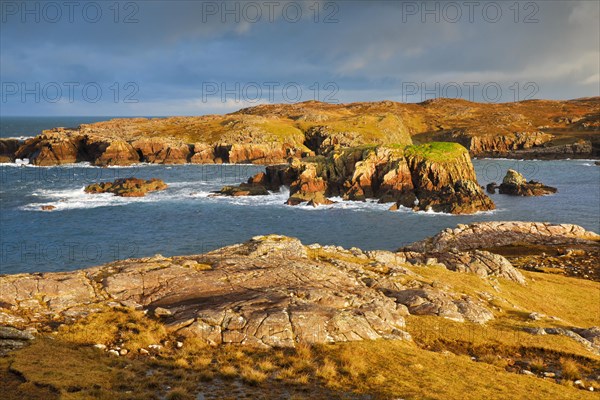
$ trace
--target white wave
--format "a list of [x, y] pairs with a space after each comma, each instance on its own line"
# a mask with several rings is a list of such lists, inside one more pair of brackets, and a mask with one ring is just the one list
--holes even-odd
[[[120, 197], [109, 193], [93, 194], [85, 193], [84, 186], [76, 189], [56, 190], [42, 190], [32, 193], [33, 196], [40, 197], [40, 202], [32, 203], [22, 206], [21, 209], [28, 211], [41, 211], [41, 206], [46, 205], [54, 206], [56, 211], [76, 209], [127, 205], [133, 203], [153, 202], [159, 200], [160, 193], [150, 193], [143, 197]], [[43, 201], [47, 199], [50, 201]]]
[[4, 139], [9, 140], [7, 139], [16, 140], [24, 141], [28, 139], [34, 138], [34, 136], [14, 136], [16, 137], [12, 137], [0, 138], [0, 139]]

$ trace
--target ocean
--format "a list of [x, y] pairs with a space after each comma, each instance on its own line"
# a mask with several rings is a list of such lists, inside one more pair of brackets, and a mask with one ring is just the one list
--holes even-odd
[[[529, 179], [534, 179], [558, 188], [558, 193], [551, 196], [522, 198], [496, 194], [491, 196], [498, 208], [493, 211], [461, 216], [407, 210], [387, 211], [390, 205], [373, 202], [347, 202], [339, 199], [337, 204], [317, 208], [285, 205], [288, 194], [284, 192], [262, 196], [241, 198], [209, 197], [210, 193], [226, 185], [239, 183], [265, 168], [253, 165], [138, 165], [130, 167], [97, 168], [84, 164], [50, 167], [18, 166], [14, 164], [0, 164], [0, 273], [63, 271], [92, 266], [127, 258], [161, 254], [165, 256], [194, 254], [245, 241], [256, 235], [274, 233], [297, 237], [306, 244], [315, 243], [372, 249], [392, 250], [432, 235], [447, 227], [479, 221], [498, 220], [545, 221], [557, 223], [572, 223], [600, 232], [600, 168], [589, 160], [534, 161], [494, 159], [475, 159], [474, 163], [480, 185], [493, 181], [500, 182], [508, 168], [519, 170]], [[121, 198], [106, 194], [85, 194], [83, 189], [87, 184], [132, 176], [148, 179], [154, 177], [164, 180], [170, 187], [165, 191], [150, 194], [143, 198]], [[3, 118], [1, 137], [32, 136], [53, 126], [70, 126], [102, 120], [107, 117], [29, 118]], [[52, 212], [41, 211], [42, 204], [56, 206]]]

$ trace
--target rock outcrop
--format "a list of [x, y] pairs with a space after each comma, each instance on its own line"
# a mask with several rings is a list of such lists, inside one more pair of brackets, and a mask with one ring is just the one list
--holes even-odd
[[364, 251], [354, 248], [347, 250], [336, 246], [304, 245], [297, 239], [274, 235], [256, 237], [243, 244], [233, 245], [201, 255], [174, 257], [153, 257], [120, 261], [89, 269], [70, 272], [10, 275], [0, 276], [0, 325], [10, 325], [18, 328], [35, 327], [47, 331], [61, 323], [70, 323], [107, 307], [131, 307], [148, 311], [148, 318], [155, 318], [162, 323], [178, 338], [195, 337], [211, 344], [229, 343], [263, 347], [292, 347], [299, 343], [322, 343], [382, 338], [411, 339], [404, 329], [406, 315], [433, 315], [460, 321], [484, 323], [494, 317], [486, 301], [466, 294], [453, 292], [450, 287], [433, 287], [423, 278], [408, 269], [404, 254], [384, 251]]
[[215, 195], [232, 196], [234, 197], [239, 196], [253, 196], [268, 195], [269, 191], [262, 185], [244, 183], [237, 186], [224, 186], [221, 190], [214, 192]]
[[92, 184], [85, 187], [85, 192], [90, 194], [107, 193], [111, 193], [117, 196], [126, 197], [144, 197], [148, 192], [165, 190], [167, 186], [162, 180], [154, 178], [149, 180], [145, 180], [136, 178], [124, 178], [122, 179], [118, 179], [112, 182], [104, 182]]
[[404, 255], [408, 261], [419, 264], [440, 264], [452, 271], [472, 273], [482, 277], [496, 276], [511, 280], [521, 284], [525, 284], [525, 279], [521, 273], [503, 256], [486, 251], [477, 250], [464, 252], [454, 249], [441, 252], [430, 251], [425, 253], [405, 252]]
[[525, 244], [550, 245], [575, 244], [579, 243], [594, 244], [600, 242], [600, 235], [576, 225], [568, 224], [556, 224], [537, 222], [503, 221], [493, 221], [491, 222], [480, 222], [468, 225], [459, 224], [455, 229], [448, 228], [430, 238], [412, 244], [404, 248], [404, 250], [426, 253], [431, 252], [447, 252], [453, 249], [460, 251], [495, 248], [495, 247]]
[[499, 193], [517, 196], [539, 196], [557, 193], [557, 189], [532, 180], [528, 182], [519, 172], [509, 169], [506, 174], [501, 185], [499, 187]]
[[10, 351], [18, 349], [23, 347], [30, 341], [36, 339], [32, 332], [35, 332], [35, 329], [21, 330], [11, 327], [7, 326], [0, 326], [0, 356], [4, 356]]
[[81, 139], [71, 134], [63, 128], [56, 128], [50, 131], [46, 131], [42, 134], [34, 138], [28, 139], [21, 145], [15, 153], [14, 158], [23, 159], [28, 158], [31, 164], [41, 166], [48, 166], [88, 161], [81, 155]]
[[382, 203], [394, 203], [393, 208], [401, 206], [418, 210], [461, 214], [494, 209], [494, 204], [477, 183], [474, 169], [467, 151], [462, 146], [452, 143], [433, 143], [419, 146], [402, 147], [374, 146], [351, 148], [335, 151], [329, 157], [317, 157], [300, 160], [295, 159], [286, 167], [270, 168], [254, 177], [247, 183], [268, 187], [272, 190], [277, 190], [282, 186], [289, 185], [290, 196], [286, 204], [293, 205], [308, 203], [312, 205], [331, 204], [329, 197], [339, 196], [346, 200], [363, 201], [369, 199], [377, 199]]
[[99, 166], [130, 165], [140, 162], [140, 158], [138, 152], [128, 143], [122, 140], [118, 140], [107, 141], [105, 140], [86, 137], [82, 142], [81, 149], [85, 153], [84, 157], [95, 165]]

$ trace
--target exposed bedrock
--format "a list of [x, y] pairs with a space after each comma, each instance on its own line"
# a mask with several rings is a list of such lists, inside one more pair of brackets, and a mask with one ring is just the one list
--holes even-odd
[[[0, 325], [10, 325], [20, 329], [31, 327], [46, 329], [59, 323], [70, 323], [107, 307], [129, 307], [148, 310], [148, 317], [159, 319], [175, 336], [200, 338], [210, 344], [230, 343], [266, 347], [291, 347], [300, 342], [321, 343], [383, 338], [411, 339], [404, 329], [406, 315], [434, 315], [458, 321], [484, 323], [494, 317], [486, 300], [462, 293], [454, 292], [450, 286], [431, 286], [426, 279], [406, 268], [421, 255], [383, 251], [364, 251], [354, 248], [347, 250], [336, 246], [304, 245], [297, 239], [274, 235], [256, 237], [246, 243], [230, 246], [204, 254], [169, 258], [160, 256], [119, 261], [93, 268], [71, 272], [24, 274], [0, 276]], [[459, 259], [460, 265], [472, 265], [469, 259]], [[457, 272], [477, 272], [451, 267]], [[455, 264], [453, 259], [447, 261], [450, 266]]]

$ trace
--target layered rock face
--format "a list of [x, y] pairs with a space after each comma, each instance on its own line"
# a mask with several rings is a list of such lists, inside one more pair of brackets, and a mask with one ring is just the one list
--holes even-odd
[[131, 146], [141, 155], [141, 161], [144, 162], [162, 164], [183, 164], [188, 162], [192, 156], [191, 148], [186, 144], [168, 140], [161, 138], [146, 138], [132, 142]]
[[403, 249], [426, 253], [431, 252], [447, 252], [452, 249], [461, 251], [477, 249], [486, 249], [503, 246], [523, 244], [550, 245], [575, 244], [581, 243], [586, 244], [597, 244], [600, 240], [600, 235], [576, 225], [568, 224], [556, 224], [537, 222], [503, 221], [477, 222], [468, 226], [460, 224], [454, 229], [449, 228], [432, 237], [408, 246]]
[[307, 202], [313, 205], [326, 204], [332, 202], [327, 197], [340, 196], [345, 200], [356, 200], [377, 199], [383, 203], [395, 203], [392, 208], [403, 206], [418, 210], [461, 214], [494, 209], [494, 204], [476, 182], [475, 172], [467, 151], [462, 146], [452, 143], [434, 143], [418, 146], [411, 146], [405, 149], [382, 146], [350, 148], [335, 152], [331, 156], [301, 160], [295, 160], [285, 167], [267, 169], [266, 173], [257, 175], [249, 182], [275, 190], [289, 182], [290, 194], [288, 204], [295, 205]]
[[[514, 170], [509, 169], [502, 183], [499, 187], [499, 193], [518, 196], [539, 196], [557, 193], [557, 189], [532, 180], [528, 182], [521, 174]], [[490, 191], [489, 184], [488, 186], [488, 191]]]
[[90, 194], [107, 193], [111, 193], [117, 196], [126, 197], [144, 197], [148, 192], [165, 190], [167, 186], [162, 180], [154, 178], [149, 180], [145, 180], [136, 178], [124, 178], [122, 179], [118, 179], [113, 182], [103, 182], [89, 185], [85, 187], [85, 192]]
[[81, 162], [88, 162], [98, 166], [127, 165], [143, 162], [161, 164], [180, 164], [189, 163], [202, 164], [235, 163], [271, 164], [286, 162], [289, 157], [299, 157], [305, 154], [301, 149], [290, 145], [280, 144], [220, 144], [214, 145], [203, 143], [187, 144], [177, 139], [157, 137], [143, 138], [129, 141], [116, 137], [108, 137], [92, 134], [81, 134], [77, 131], [56, 128], [24, 142], [9, 140], [0, 140], [0, 162], [13, 162], [16, 158], [29, 160], [32, 165], [48, 166]]
[[354, 248], [347, 250], [336, 246], [304, 245], [296, 239], [274, 235], [256, 237], [246, 243], [227, 247], [201, 255], [166, 258], [161, 256], [120, 261], [89, 269], [70, 272], [0, 276], [0, 325], [50, 329], [58, 323], [69, 323], [106, 307], [129, 307], [148, 310], [148, 317], [158, 319], [176, 336], [199, 338], [210, 344], [230, 343], [264, 347], [292, 347], [299, 343], [322, 343], [382, 338], [411, 339], [403, 329], [406, 315], [434, 315], [460, 321], [484, 323], [494, 317], [484, 300], [453, 291], [450, 287], [434, 287], [424, 278], [406, 268], [416, 260], [406, 260], [406, 254], [383, 251], [364, 251]]

